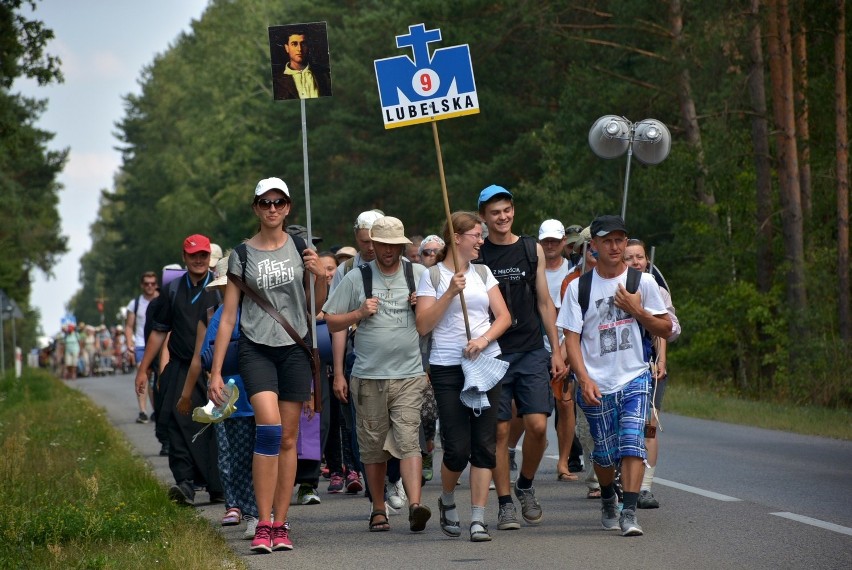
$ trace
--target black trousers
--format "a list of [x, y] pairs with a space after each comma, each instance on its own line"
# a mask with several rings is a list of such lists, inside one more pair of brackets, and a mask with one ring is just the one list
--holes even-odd
[[492, 469], [496, 466], [496, 430], [502, 383], [499, 383], [486, 393], [491, 407], [482, 411], [480, 416], [476, 416], [471, 408], [466, 407], [460, 400], [460, 393], [464, 385], [464, 376], [461, 366], [449, 366], [431, 365], [431, 381], [437, 403], [442, 445], [444, 451], [443, 462], [450, 471], [461, 472], [469, 463], [474, 467]]
[[[208, 427], [193, 443], [192, 438], [205, 426], [192, 421], [191, 416], [185, 416], [177, 412], [176, 407], [181, 394], [190, 363], [172, 359], [167, 365], [160, 379], [160, 385], [163, 392], [163, 403], [157, 418], [158, 427], [161, 421], [168, 432], [169, 450], [169, 466], [176, 482], [191, 480], [196, 483], [205, 483], [210, 493], [222, 493], [223, 489], [218, 472], [218, 455], [214, 429]], [[191, 398], [192, 408], [205, 405], [207, 400], [205, 386], [198, 380], [194, 386]]]

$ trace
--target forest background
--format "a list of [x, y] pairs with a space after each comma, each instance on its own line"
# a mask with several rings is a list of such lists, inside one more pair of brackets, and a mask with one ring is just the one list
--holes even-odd
[[[652, 117], [667, 124], [673, 136], [671, 155], [656, 167], [632, 162], [627, 220], [631, 235], [656, 248], [656, 262], [667, 277], [685, 334], [670, 348], [669, 367], [678, 379], [753, 398], [847, 408], [852, 404], [848, 246], [848, 125], [845, 58], [848, 47], [844, 0], [721, 0], [713, 3], [681, 0], [591, 1], [337, 1], [213, 0], [201, 18], [141, 74], [141, 95], [126, 97], [126, 117], [116, 126], [124, 161], [112, 188], [103, 189], [91, 249], [81, 261], [81, 288], [68, 306], [81, 321], [99, 322], [98, 299], [108, 324], [137, 292], [140, 272], [179, 261], [180, 243], [189, 233], [202, 232], [226, 248], [252, 235], [251, 190], [258, 179], [276, 174], [288, 182], [296, 204], [289, 223], [305, 224], [300, 105], [272, 100], [267, 26], [327, 20], [334, 96], [306, 103], [313, 227], [326, 244], [352, 245], [352, 222], [359, 211], [377, 207], [404, 220], [409, 235], [438, 232], [444, 216], [431, 129], [424, 125], [384, 131], [372, 60], [408, 53], [395, 47], [394, 38], [418, 22], [442, 30], [443, 40], [431, 48], [469, 43], [482, 113], [438, 123], [452, 209], [475, 209], [477, 192], [493, 182], [513, 190], [516, 204], [515, 231], [534, 235], [545, 218], [586, 226], [596, 214], [620, 212], [626, 161], [597, 159], [588, 146], [588, 129], [601, 115], [617, 114], [635, 121]], [[30, 147], [0, 129], [0, 162], [2, 203], [0, 238], [21, 254], [0, 262], [0, 287], [28, 299], [30, 271], [50, 268], [64, 247], [57, 220], [30, 192], [59, 192], [53, 181], [64, 157], [44, 150], [48, 134], [32, 129], [39, 103], [16, 100], [20, 113], [5, 119], [31, 135]], [[0, 57], [0, 96], [12, 100], [4, 77], [27, 73], [26, 66], [6, 70]], [[41, 242], [22, 221], [40, 215]], [[33, 325], [19, 333], [25, 347], [37, 334]], [[46, 82], [59, 71], [42, 58]], [[20, 174], [43, 172], [36, 181]]]

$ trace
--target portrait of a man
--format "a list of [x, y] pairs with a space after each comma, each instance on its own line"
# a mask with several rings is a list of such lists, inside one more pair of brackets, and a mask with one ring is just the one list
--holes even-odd
[[272, 66], [273, 94], [275, 100], [306, 99], [331, 96], [332, 92], [327, 31], [327, 24], [323, 22], [269, 27], [270, 50]]

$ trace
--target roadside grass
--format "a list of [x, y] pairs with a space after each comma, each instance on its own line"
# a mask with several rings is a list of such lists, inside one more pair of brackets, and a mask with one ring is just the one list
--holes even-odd
[[792, 405], [742, 399], [717, 393], [707, 388], [680, 384], [676, 382], [667, 387], [663, 409], [667, 412], [693, 417], [764, 428], [847, 440], [852, 440], [852, 411], [845, 409], [835, 409], [813, 406]]
[[161, 485], [141, 458], [134, 455], [126, 441], [84, 395], [68, 388], [46, 371], [26, 369], [20, 381], [8, 375], [0, 381], [0, 508], [5, 522], [0, 526], [0, 568], [119, 568], [123, 570], [161, 568], [170, 569], [241, 569], [245, 566], [215, 530], [192, 509], [181, 508], [169, 501]]

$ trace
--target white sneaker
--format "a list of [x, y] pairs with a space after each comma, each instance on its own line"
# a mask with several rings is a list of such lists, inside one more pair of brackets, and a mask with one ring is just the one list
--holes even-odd
[[254, 539], [257, 525], [258, 525], [258, 519], [250, 515], [245, 515], [244, 518], [247, 524], [246, 528], [242, 537], [246, 540], [250, 540]]
[[404, 505], [407, 498], [401, 478], [396, 483], [388, 485], [387, 502], [395, 509], [401, 509]]

